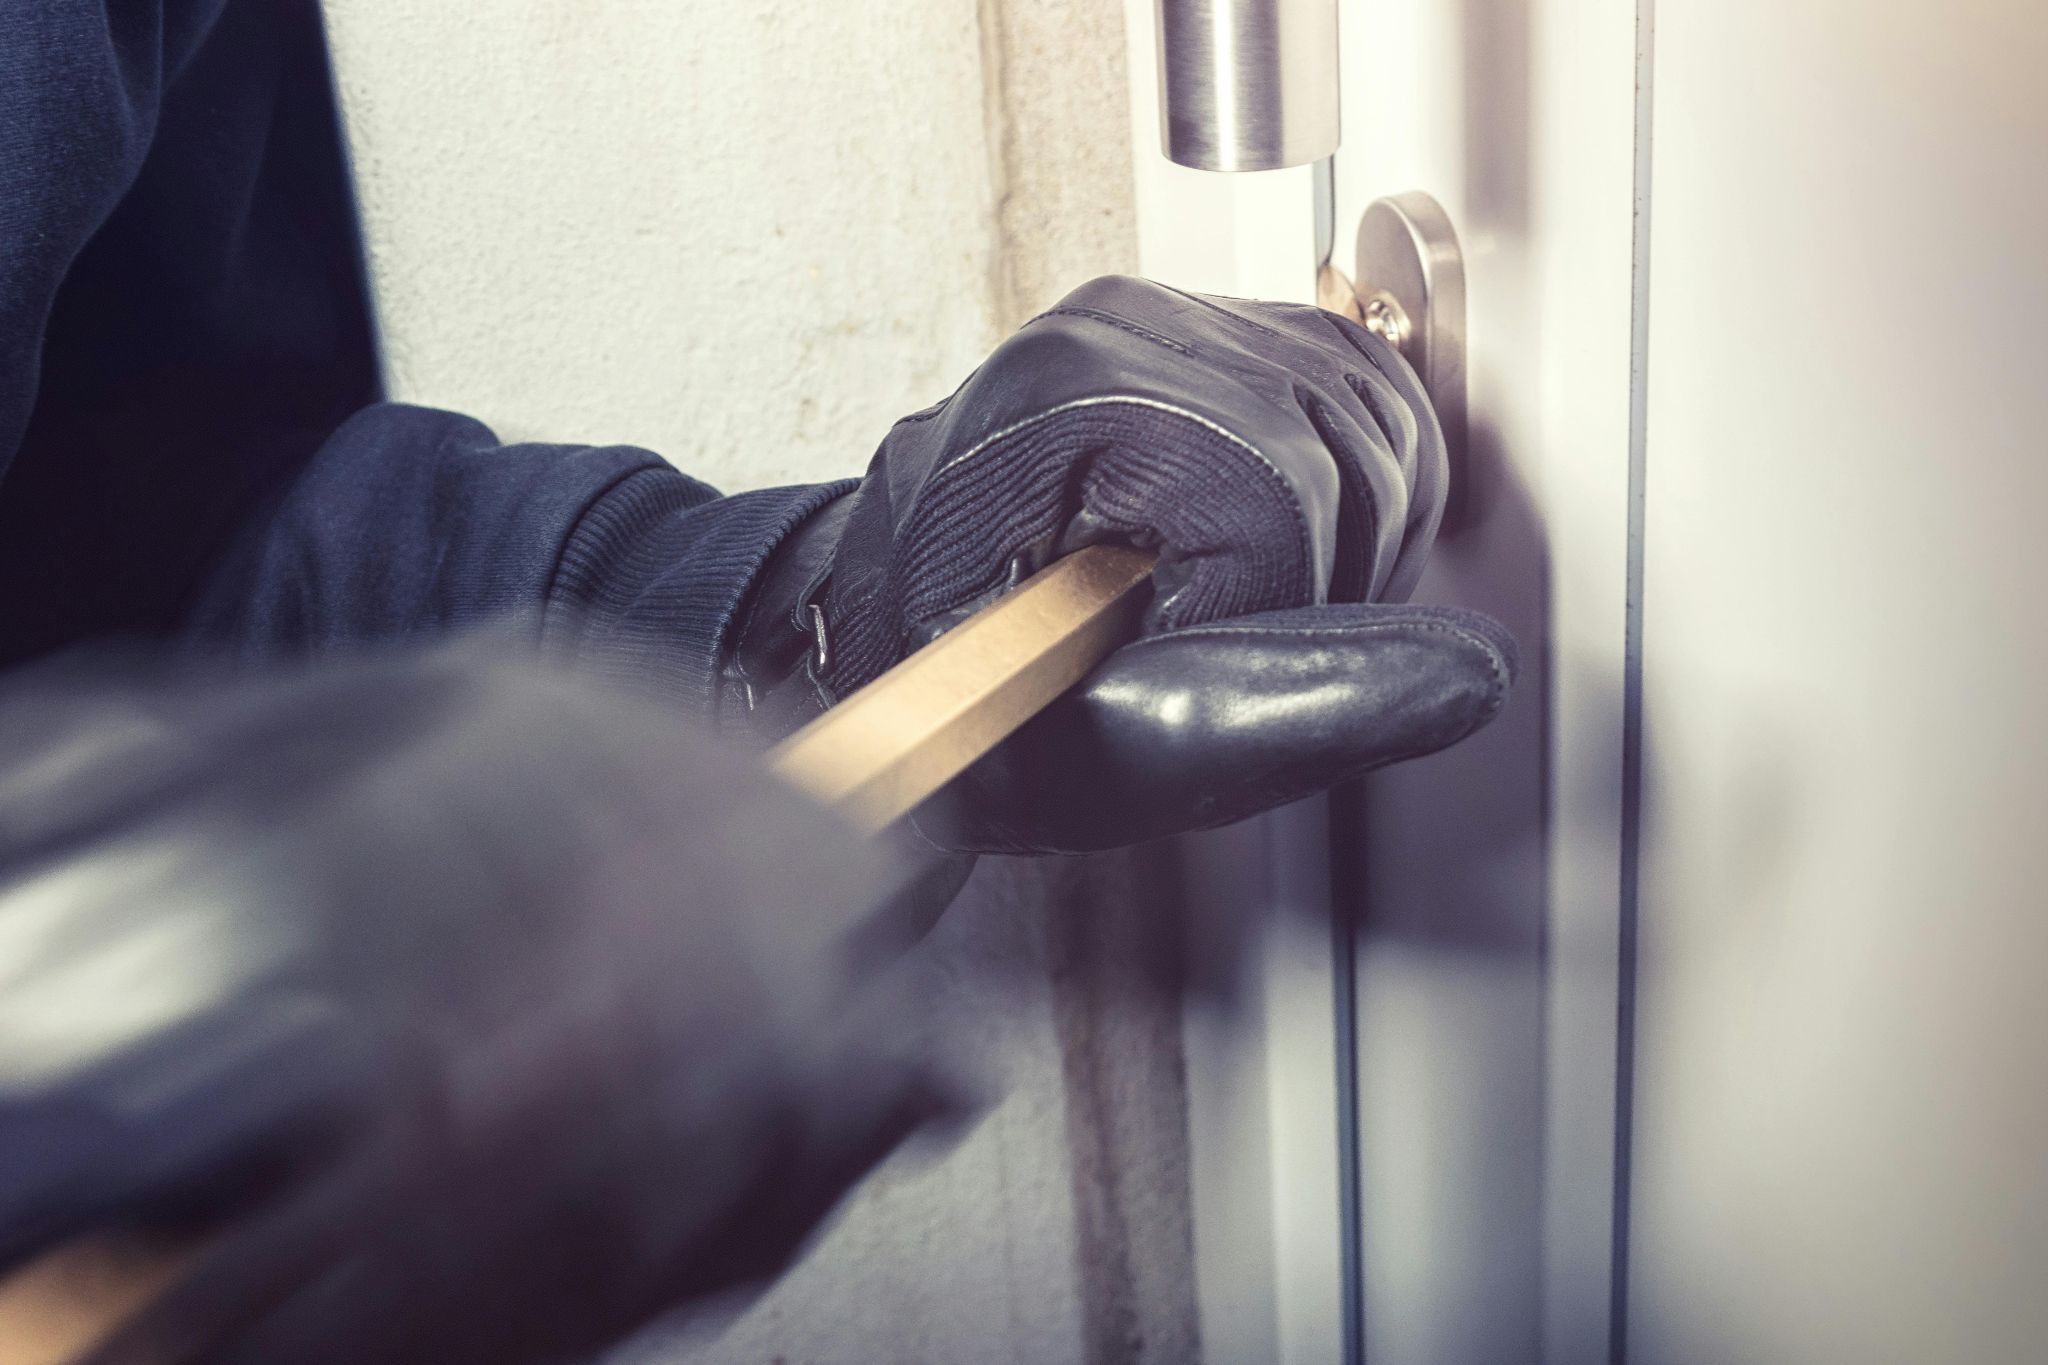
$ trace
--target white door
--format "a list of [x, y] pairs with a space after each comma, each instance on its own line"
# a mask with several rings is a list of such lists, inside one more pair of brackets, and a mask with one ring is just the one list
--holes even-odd
[[[2048, 11], [1994, 0], [1920, 8], [1809, 0], [1678, 5], [1602, 0], [1349, 1], [1342, 10], [1345, 143], [1335, 162], [1339, 251], [1372, 197], [1419, 188], [1447, 206], [1468, 266], [1471, 440], [1457, 468], [1464, 488], [1423, 595], [1494, 611], [1523, 641], [1520, 693], [1495, 728], [1450, 754], [1375, 778], [1326, 849], [1338, 899], [1359, 911], [1354, 979], [1314, 934], [1271, 929], [1256, 1062], [1190, 1045], [1191, 1093], [1212, 1073], [1271, 1084], [1261, 1122], [1193, 1111], [1205, 1333], [1222, 1317], [1234, 1359], [1448, 1362], [2018, 1361], [2048, 1358], [2048, 792], [2039, 508], [2048, 500], [2048, 100], [2039, 87]], [[1305, 172], [1245, 176], [1205, 192], [1157, 164], [1140, 108], [1140, 209], [1148, 269], [1207, 288], [1306, 297], [1314, 221]], [[1269, 882], [1308, 886], [1316, 817], [1293, 816], [1263, 837]], [[1239, 1217], [1204, 1219], [1203, 1138], [1226, 1168], [1206, 1196]], [[1355, 1043], [1350, 1090], [1314, 1069]]]

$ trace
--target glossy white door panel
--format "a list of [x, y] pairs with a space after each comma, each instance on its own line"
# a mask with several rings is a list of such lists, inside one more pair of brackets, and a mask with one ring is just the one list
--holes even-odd
[[1844, 0], [1725, 0], [1657, 8], [1644, 586], [1645, 790], [1629, 1358], [1633, 1362], [2012, 1362], [2048, 1360], [2048, 827], [2048, 723], [2041, 511], [2048, 503], [2048, 102], [2042, 86], [2048, 10], [2017, 2], [1878, 7]]

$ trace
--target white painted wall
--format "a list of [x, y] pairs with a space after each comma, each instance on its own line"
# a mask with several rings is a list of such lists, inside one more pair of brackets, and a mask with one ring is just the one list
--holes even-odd
[[507, 437], [642, 444], [723, 488], [751, 487], [856, 474], [894, 418], [945, 395], [997, 338], [1000, 304], [991, 287], [1001, 257], [978, 0], [835, 0], [834, 4], [645, 0], [326, 0], [394, 397], [470, 412]]

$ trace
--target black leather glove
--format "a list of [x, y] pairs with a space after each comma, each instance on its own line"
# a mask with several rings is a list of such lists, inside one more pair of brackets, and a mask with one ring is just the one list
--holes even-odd
[[740, 759], [677, 731], [669, 711], [475, 646], [258, 684], [116, 685], [58, 670], [9, 687], [0, 705], [0, 1268], [87, 1231], [141, 1227], [198, 1239], [191, 1274], [94, 1362], [505, 1365], [579, 1358], [688, 1296], [772, 1274], [851, 1182], [946, 1102], [946, 1091], [907, 1043], [887, 967], [895, 942], [866, 916], [896, 875], [844, 828]]
[[1387, 606], [1413, 590], [1441, 517], [1448, 473], [1440, 428], [1413, 371], [1392, 347], [1354, 323], [1314, 307], [1204, 298], [1131, 278], [1107, 277], [1085, 285], [1014, 335], [948, 400], [895, 425], [858, 488], [814, 517], [772, 559], [743, 618], [728, 671], [728, 705], [769, 735], [789, 731], [1057, 556], [1105, 540], [1159, 549], [1143, 640], [1125, 649], [915, 817], [926, 837], [954, 850], [1084, 851], [1228, 822], [1334, 785], [1375, 766], [1442, 748], [1485, 724], [1503, 703], [1514, 669], [1514, 645], [1502, 627], [1471, 611]]

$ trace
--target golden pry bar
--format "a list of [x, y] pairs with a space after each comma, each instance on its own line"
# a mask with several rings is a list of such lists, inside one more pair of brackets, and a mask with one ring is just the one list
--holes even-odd
[[[903, 817], [1081, 679], [1134, 632], [1147, 596], [1154, 554], [1122, 547], [1096, 545], [1066, 556], [1019, 585], [775, 747], [768, 757], [773, 770], [873, 835]], [[52, 1252], [0, 1281], [0, 1361], [7, 1365], [64, 1365], [82, 1354], [174, 1281], [185, 1255], [88, 1238]]]

